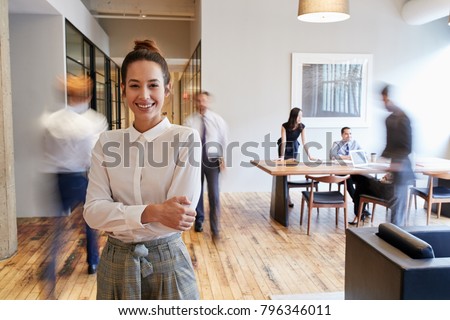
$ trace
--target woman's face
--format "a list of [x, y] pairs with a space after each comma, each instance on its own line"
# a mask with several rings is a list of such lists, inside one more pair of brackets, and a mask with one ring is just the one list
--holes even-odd
[[169, 87], [165, 88], [163, 75], [161, 67], [156, 63], [151, 61], [142, 60], [131, 63], [128, 67], [127, 74], [127, 78], [124, 85], [122, 84], [123, 97], [125, 98], [128, 106], [135, 116], [135, 127], [138, 131], [143, 132], [148, 130], [158, 124], [162, 120], [161, 112], [164, 102], [165, 97], [169, 95]]

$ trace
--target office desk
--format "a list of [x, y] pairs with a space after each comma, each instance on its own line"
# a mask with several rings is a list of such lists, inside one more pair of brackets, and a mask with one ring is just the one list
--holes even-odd
[[[356, 168], [346, 162], [340, 161], [326, 162], [318, 161], [305, 164], [287, 160], [282, 160], [278, 161], [272, 160], [255, 160], [250, 162], [265, 172], [273, 176], [272, 185], [270, 211], [271, 218], [287, 227], [289, 223], [288, 198], [287, 176], [292, 175], [324, 175], [333, 174], [337, 175], [356, 174], [374, 174], [386, 172], [389, 167], [384, 163], [374, 164], [366, 168]], [[450, 160], [438, 158], [430, 158], [419, 158], [416, 160], [415, 173], [432, 172], [446, 172], [450, 171]]]

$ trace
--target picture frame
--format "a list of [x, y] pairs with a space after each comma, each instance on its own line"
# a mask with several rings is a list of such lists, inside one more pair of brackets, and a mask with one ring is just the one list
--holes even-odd
[[371, 87], [372, 67], [373, 54], [341, 54], [319, 53], [292, 53], [292, 94], [291, 98], [292, 108], [297, 107], [303, 110], [303, 122], [309, 127], [341, 127], [345, 126], [354, 127], [368, 127], [368, 91]]

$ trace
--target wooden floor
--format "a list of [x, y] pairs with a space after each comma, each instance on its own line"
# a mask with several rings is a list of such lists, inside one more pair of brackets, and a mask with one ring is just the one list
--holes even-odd
[[[217, 242], [212, 241], [207, 222], [203, 233], [186, 232], [183, 236], [192, 258], [202, 299], [269, 299], [270, 295], [294, 294], [344, 291], [344, 261], [345, 241], [342, 213], [336, 229], [334, 221], [334, 210], [321, 209], [319, 217], [315, 212], [311, 227], [311, 235], [307, 237], [305, 226], [299, 227], [300, 191], [291, 190], [291, 196], [295, 204], [291, 211], [289, 228], [284, 227], [269, 218], [270, 193], [222, 193], [222, 239]], [[57, 269], [58, 274], [55, 291], [46, 282], [39, 279], [39, 274], [48, 259], [48, 247], [51, 240], [50, 234], [56, 218], [18, 218], [19, 246], [17, 254], [6, 260], [0, 261], [0, 299], [96, 299], [96, 275], [87, 275], [84, 228], [80, 211], [76, 211], [65, 221], [64, 240]], [[408, 225], [425, 225], [425, 212], [421, 207], [424, 203], [419, 201], [419, 209], [411, 211]], [[380, 207], [376, 210], [374, 226], [389, 219], [384, 208]], [[438, 219], [433, 215], [430, 224], [443, 224], [450, 225], [450, 219], [445, 217]], [[104, 245], [106, 236], [101, 236], [100, 247]], [[351, 203], [349, 219], [353, 217]], [[364, 227], [369, 227], [371, 223], [366, 223]]]

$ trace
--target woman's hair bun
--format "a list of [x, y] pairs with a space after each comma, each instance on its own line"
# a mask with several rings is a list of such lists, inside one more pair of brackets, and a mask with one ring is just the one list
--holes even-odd
[[161, 51], [160, 50], [157, 46], [155, 41], [153, 40], [137, 40], [133, 43], [135, 43], [134, 50], [142, 50], [142, 49], [157, 53], [161, 55]]

